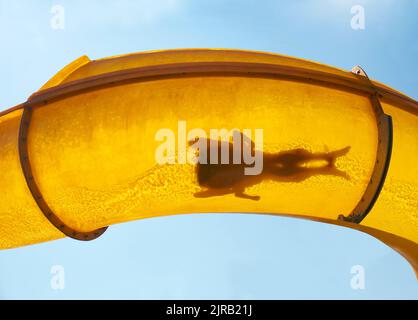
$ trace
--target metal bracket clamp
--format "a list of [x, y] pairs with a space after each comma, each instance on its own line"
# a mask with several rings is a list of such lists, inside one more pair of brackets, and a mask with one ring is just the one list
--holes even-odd
[[102, 228], [89, 232], [83, 232], [75, 230], [64, 223], [51, 209], [46, 202], [35, 180], [30, 162], [28, 150], [28, 134], [33, 110], [32, 107], [25, 107], [22, 114], [19, 130], [18, 145], [20, 161], [21, 166], [26, 182], [31, 193], [40, 210], [51, 223], [53, 225], [65, 235], [76, 240], [87, 241], [93, 240], [101, 236], [107, 229], [107, 227]]
[[378, 133], [378, 141], [376, 159], [371, 177], [368, 185], [361, 199], [351, 213], [346, 217], [342, 215], [339, 216], [339, 220], [355, 223], [359, 224], [367, 215], [373, 207], [379, 195], [384, 184], [387, 173], [389, 167], [392, 149], [393, 137], [393, 131], [392, 118], [388, 115], [385, 114], [379, 100], [379, 95], [372, 82], [362, 68], [357, 66], [352, 69], [353, 73], [363, 77], [368, 81], [373, 91], [370, 98], [376, 118]]

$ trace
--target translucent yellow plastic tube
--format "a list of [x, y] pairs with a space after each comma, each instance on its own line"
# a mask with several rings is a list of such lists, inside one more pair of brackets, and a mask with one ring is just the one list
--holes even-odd
[[[272, 54], [242, 51], [193, 49], [139, 53], [93, 61], [84, 56], [64, 68], [25, 103], [0, 114], [0, 190], [0, 250], [62, 238], [64, 234], [48, 220], [47, 213], [38, 205], [41, 200], [65, 226], [80, 233], [93, 231], [112, 224], [138, 219], [177, 214], [212, 212], [237, 212], [286, 215], [345, 226], [369, 233], [401, 253], [418, 270], [418, 102], [392, 89], [350, 72], [303, 60]], [[155, 154], [161, 143], [155, 136], [160, 129], [168, 129], [174, 133], [176, 144], [175, 160], [191, 150], [177, 143], [196, 127], [208, 132], [212, 129], [263, 129], [263, 153], [283, 162], [288, 154], [326, 155], [341, 150], [346, 150], [334, 158], [332, 170], [320, 169], [309, 175], [263, 174], [255, 180], [242, 176], [239, 181], [247, 198], [233, 192], [206, 192], [208, 187], [198, 181], [196, 165], [178, 163], [161, 165], [156, 162]], [[379, 134], [371, 98], [377, 96], [384, 112], [393, 118], [393, 143], [389, 169], [382, 189], [373, 207], [360, 223], [341, 220], [340, 216], [348, 216], [363, 198], [372, 176], [378, 154]], [[25, 108], [31, 110], [27, 128], [22, 118]], [[37, 199], [30, 187], [34, 183], [43, 200]], [[31, 178], [26, 177], [21, 164], [30, 166]], [[324, 166], [310, 161], [300, 167]]]

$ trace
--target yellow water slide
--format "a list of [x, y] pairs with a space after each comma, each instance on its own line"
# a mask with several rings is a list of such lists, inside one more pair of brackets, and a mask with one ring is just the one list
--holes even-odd
[[[347, 71], [308, 61], [269, 53], [216, 49], [190, 49], [145, 52], [90, 61], [85, 55], [65, 67], [24, 103], [0, 113], [0, 250], [58, 239], [67, 236], [80, 240], [92, 240], [101, 235], [109, 225], [132, 220], [177, 214], [219, 212], [285, 215], [353, 228], [370, 234], [400, 252], [418, 271], [418, 102], [380, 83], [370, 80], [360, 67]], [[220, 162], [223, 144], [227, 146], [226, 156], [240, 142], [242, 146], [237, 162]], [[187, 161], [206, 153], [208, 162]], [[245, 146], [250, 146], [249, 161], [242, 162]], [[245, 170], [257, 167], [263, 169], [247, 174]], [[257, 155], [263, 160], [257, 163]]]

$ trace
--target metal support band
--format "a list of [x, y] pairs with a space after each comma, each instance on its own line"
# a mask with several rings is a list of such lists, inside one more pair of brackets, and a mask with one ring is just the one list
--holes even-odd
[[28, 151], [28, 134], [33, 110], [32, 107], [25, 107], [23, 111], [20, 124], [18, 144], [21, 167], [27, 184], [32, 195], [39, 208], [48, 220], [59, 230], [67, 236], [77, 240], [86, 241], [94, 240], [100, 236], [106, 231], [107, 227], [106, 227], [89, 232], [81, 232], [73, 229], [64, 223], [51, 209], [46, 202], [35, 180], [30, 162]]
[[346, 217], [342, 215], [339, 216], [339, 220], [343, 220], [345, 221], [359, 224], [367, 215], [373, 207], [379, 195], [384, 184], [389, 166], [392, 151], [393, 133], [392, 118], [388, 115], [385, 114], [379, 100], [379, 94], [365, 72], [361, 67], [357, 66], [352, 69], [352, 73], [365, 77], [371, 87], [374, 91], [370, 98], [375, 115], [378, 132], [378, 142], [376, 159], [370, 181], [361, 199], [352, 212]]

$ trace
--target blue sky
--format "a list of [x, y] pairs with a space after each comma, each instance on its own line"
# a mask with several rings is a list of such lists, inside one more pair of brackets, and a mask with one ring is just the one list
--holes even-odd
[[[248, 215], [209, 215], [205, 214], [150, 219], [112, 226], [102, 238], [89, 243], [81, 243], [68, 239], [12, 250], [0, 251], [0, 299], [74, 299], [78, 298], [119, 299], [255, 299], [302, 298], [357, 299], [418, 298], [418, 283], [411, 268], [401, 256], [370, 236], [334, 226], [280, 217]], [[370, 76], [417, 99], [418, 77], [418, 0], [336, 1], [324, 0], [316, 1], [194, 0], [82, 1], [0, 0], [0, 36], [3, 44], [0, 53], [0, 110], [22, 102], [69, 62], [84, 54], [94, 59], [119, 54], [155, 49], [194, 47], [214, 47], [248, 49], [274, 52], [313, 60], [346, 69], [360, 64]], [[363, 265], [366, 273], [365, 290], [353, 290], [350, 285], [352, 265]], [[364, 6], [366, 17], [365, 30], [353, 30], [350, 25], [352, 5]], [[50, 27], [51, 7], [57, 4], [65, 8], [65, 29], [56, 31]], [[65, 270], [65, 290], [53, 290], [50, 285], [52, 265], [62, 265]]]

